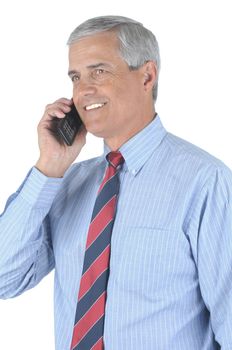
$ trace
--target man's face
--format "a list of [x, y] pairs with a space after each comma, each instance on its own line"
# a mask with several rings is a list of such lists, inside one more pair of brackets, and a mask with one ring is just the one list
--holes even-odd
[[144, 115], [146, 112], [144, 106], [145, 102], [144, 85], [144, 67], [134, 71], [130, 71], [128, 65], [120, 56], [118, 50], [118, 40], [115, 34], [110, 32], [105, 32], [81, 39], [70, 46], [69, 55], [69, 75], [73, 82], [73, 100], [84, 123], [87, 130], [96, 136], [103, 137], [108, 145], [112, 148], [117, 148], [145, 126], [150, 120], [152, 116]]

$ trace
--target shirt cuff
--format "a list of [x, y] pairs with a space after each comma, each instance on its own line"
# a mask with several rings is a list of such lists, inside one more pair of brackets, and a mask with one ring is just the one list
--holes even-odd
[[30, 204], [38, 208], [43, 208], [51, 205], [56, 195], [60, 188], [64, 178], [55, 178], [47, 177], [36, 168], [34, 166], [29, 172], [25, 180], [22, 188], [20, 192], [20, 196]]

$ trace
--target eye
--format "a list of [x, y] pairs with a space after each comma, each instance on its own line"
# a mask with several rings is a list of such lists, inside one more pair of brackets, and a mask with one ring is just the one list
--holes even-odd
[[106, 72], [105, 71], [104, 69], [103, 69], [96, 69], [96, 75], [100, 75]]
[[109, 72], [104, 69], [100, 68], [97, 68], [93, 70], [91, 74], [92, 78], [99, 81], [102, 81], [107, 78], [108, 74], [107, 73]]
[[80, 79], [78, 75], [73, 75], [70, 77], [72, 82], [76, 82], [80, 80], [78, 79]]

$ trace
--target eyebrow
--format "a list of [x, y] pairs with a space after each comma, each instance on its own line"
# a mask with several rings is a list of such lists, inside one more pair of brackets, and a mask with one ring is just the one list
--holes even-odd
[[[94, 64], [87, 66], [87, 69], [93, 69], [101, 67], [110, 68], [111, 66], [111, 65], [106, 63], [100, 62], [101, 63]], [[71, 76], [75, 74], [80, 73], [76, 70], [69, 70], [68, 72], [68, 76]]]

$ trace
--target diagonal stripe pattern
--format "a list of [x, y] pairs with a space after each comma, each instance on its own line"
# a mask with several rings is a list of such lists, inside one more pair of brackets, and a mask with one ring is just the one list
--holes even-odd
[[115, 215], [117, 198], [119, 191], [119, 182], [118, 171], [124, 160], [120, 152], [110, 152], [106, 157], [108, 162], [108, 166], [103, 180], [100, 186], [94, 207], [87, 237], [86, 246], [83, 269], [80, 284], [71, 346], [71, 350], [104, 350], [103, 336], [106, 296], [107, 285], [109, 274], [110, 246], [112, 229]]

